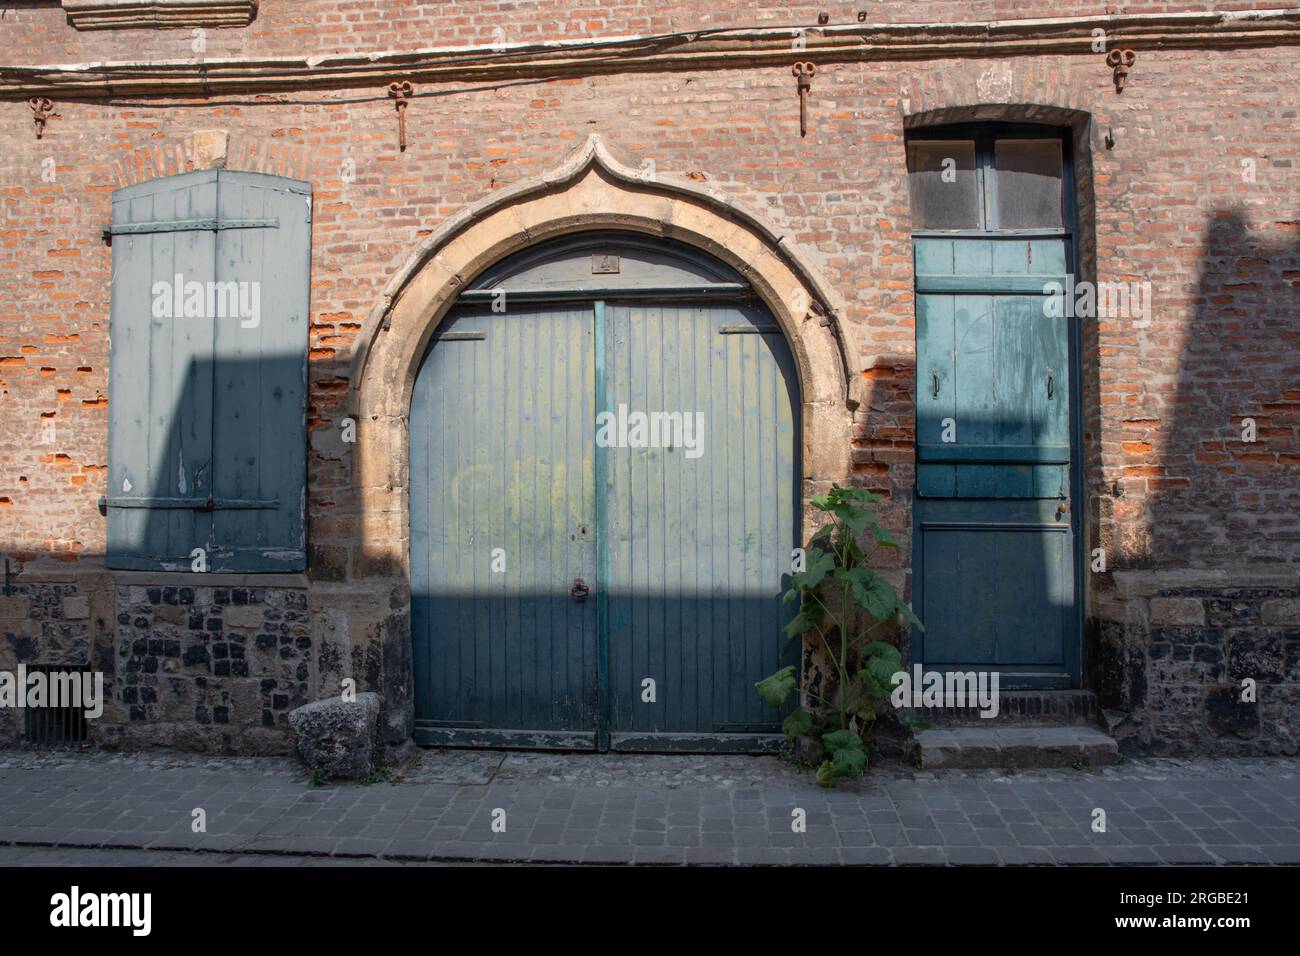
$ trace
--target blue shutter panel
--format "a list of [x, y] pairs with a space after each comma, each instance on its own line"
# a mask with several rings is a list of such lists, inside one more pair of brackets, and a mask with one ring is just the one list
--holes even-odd
[[179, 273], [185, 281], [205, 283], [215, 277], [215, 232], [198, 230], [152, 231], [152, 224], [215, 217], [216, 208], [216, 172], [207, 171], [148, 182], [116, 191], [113, 198], [113, 229], [131, 225], [143, 231], [115, 234], [112, 248], [109, 460], [108, 567], [132, 569], [188, 570], [191, 549], [205, 545], [210, 536], [211, 515], [182, 506], [185, 500], [209, 495], [207, 463], [211, 460], [211, 318], [153, 316], [155, 283], [162, 283], [160, 306], [174, 308], [173, 286]]
[[218, 203], [223, 221], [276, 220], [277, 227], [220, 230], [217, 235], [218, 278], [240, 283], [239, 294], [258, 306], [254, 317], [218, 319], [214, 346], [213, 485], [216, 498], [231, 505], [213, 510], [214, 569], [234, 571], [287, 571], [305, 569], [306, 378], [309, 305], [311, 197], [308, 183], [257, 174], [222, 171]]
[[[310, 188], [307, 183], [256, 174], [206, 170], [127, 187], [114, 193], [107, 566], [143, 570], [190, 570], [192, 550], [204, 548], [209, 571], [285, 571], [305, 568], [305, 387], [310, 255]], [[202, 306], [186, 315], [186, 301], [198, 301]]]

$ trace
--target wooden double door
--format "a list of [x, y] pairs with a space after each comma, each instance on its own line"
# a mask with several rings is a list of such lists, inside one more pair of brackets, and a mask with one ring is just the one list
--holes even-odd
[[[417, 740], [429, 744], [623, 750], [748, 750], [772, 745], [782, 716], [759, 701], [753, 684], [796, 656], [781, 633], [791, 610], [781, 599], [797, 534], [798, 403], [792, 354], [770, 316], [724, 266], [689, 250], [615, 236], [596, 236], [530, 254], [483, 278], [440, 327], [416, 380], [410, 423], [412, 614]], [[618, 273], [594, 272], [596, 257], [617, 263]]]

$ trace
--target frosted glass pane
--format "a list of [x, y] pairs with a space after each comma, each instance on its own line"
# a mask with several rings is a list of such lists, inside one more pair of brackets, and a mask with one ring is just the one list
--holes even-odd
[[976, 229], [980, 227], [979, 203], [976, 174], [975, 145], [972, 141], [919, 141], [908, 144], [909, 181], [914, 229]]
[[1062, 226], [1062, 158], [1060, 140], [999, 140], [995, 142], [997, 228], [1056, 228]]

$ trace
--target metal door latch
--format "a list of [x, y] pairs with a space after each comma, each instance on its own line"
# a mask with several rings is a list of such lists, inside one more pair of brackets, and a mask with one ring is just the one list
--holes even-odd
[[570, 592], [571, 597], [574, 601], [581, 602], [585, 601], [591, 591], [583, 579], [579, 577], [575, 579]]

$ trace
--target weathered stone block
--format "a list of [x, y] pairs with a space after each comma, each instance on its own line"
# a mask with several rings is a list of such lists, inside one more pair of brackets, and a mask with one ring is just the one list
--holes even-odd
[[90, 614], [90, 601], [87, 595], [68, 595], [63, 598], [61, 610], [63, 619], [68, 621], [89, 619]]
[[1150, 600], [1151, 623], [1159, 625], [1202, 626], [1206, 623], [1205, 605], [1201, 599], [1185, 597], [1157, 597]]
[[1295, 625], [1300, 624], [1300, 599], [1279, 599], [1262, 602], [1262, 617], [1264, 625]]
[[362, 692], [352, 701], [334, 698], [312, 702], [293, 710], [288, 716], [295, 735], [299, 752], [310, 768], [326, 779], [358, 780], [368, 778], [379, 762], [378, 731], [380, 704], [378, 694]]
[[0, 596], [0, 620], [24, 620], [29, 614], [29, 602], [26, 595], [19, 593]]
[[263, 626], [264, 610], [261, 606], [239, 606], [231, 605], [224, 611], [224, 622], [227, 627], [234, 628], [259, 629]]

